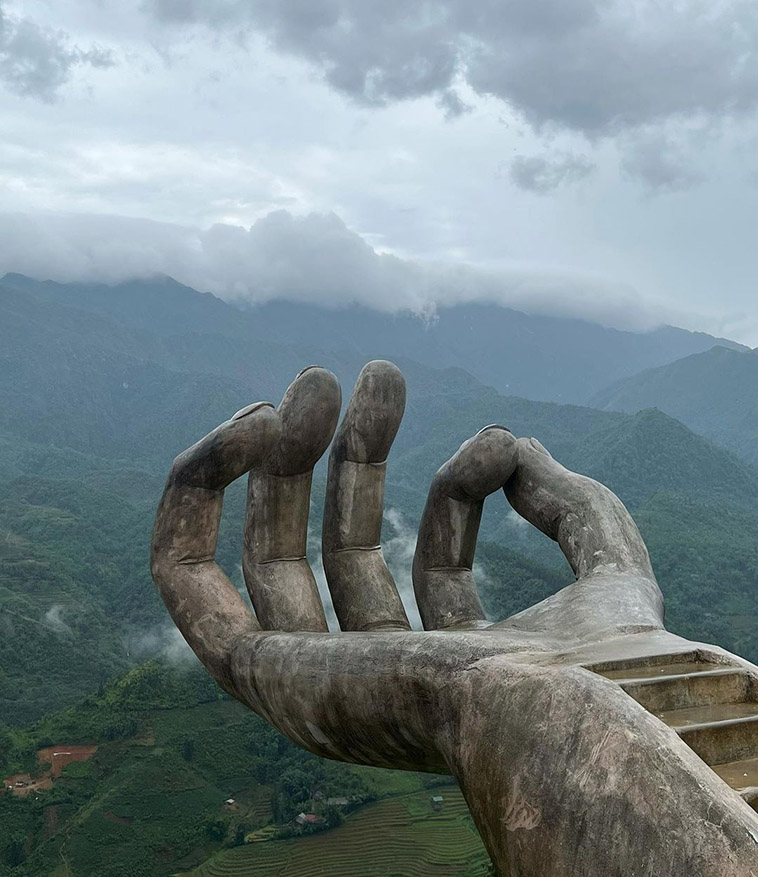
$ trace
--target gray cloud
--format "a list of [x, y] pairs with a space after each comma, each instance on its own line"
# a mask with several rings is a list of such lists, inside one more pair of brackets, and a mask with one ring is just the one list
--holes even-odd
[[521, 267], [486, 269], [467, 264], [421, 263], [377, 251], [333, 213], [296, 216], [282, 209], [264, 216], [248, 228], [220, 223], [205, 229], [117, 217], [0, 214], [0, 275], [12, 270], [43, 279], [98, 281], [112, 283], [131, 278], [166, 274], [201, 291], [210, 291], [226, 299], [257, 303], [275, 299], [315, 302], [331, 307], [357, 303], [388, 312], [406, 310], [431, 318], [437, 307], [471, 301], [495, 302], [528, 311], [589, 318], [607, 325], [643, 329], [665, 322], [687, 323], [683, 315], [648, 302], [633, 288], [585, 274]]
[[452, 88], [447, 88], [438, 95], [437, 104], [442, 111], [447, 121], [452, 120], [472, 111], [473, 107], [464, 101], [457, 90]]
[[695, 167], [686, 145], [669, 137], [663, 132], [655, 130], [632, 138], [622, 160], [622, 170], [632, 177], [640, 180], [652, 190], [672, 192], [687, 189], [705, 179], [705, 175]]
[[541, 194], [546, 194], [563, 185], [580, 181], [589, 175], [595, 167], [586, 156], [568, 154], [553, 156], [517, 156], [510, 164], [510, 178], [519, 188]]
[[0, 7], [0, 82], [11, 92], [21, 96], [31, 96], [48, 102], [54, 99], [60, 87], [67, 82], [74, 68], [84, 65], [99, 68], [111, 66], [113, 62], [112, 56], [106, 50], [96, 47], [83, 50], [71, 44], [66, 34], [40, 25], [30, 19], [11, 16]]
[[320, 68], [331, 86], [362, 104], [377, 105], [424, 95], [437, 95], [448, 113], [459, 99], [451, 89], [459, 78], [480, 95], [491, 95], [506, 102], [539, 130], [547, 126], [571, 130], [592, 139], [650, 125], [692, 118], [714, 119], [753, 112], [758, 106], [758, 8], [752, 0], [684, 0], [676, 4], [654, 0], [513, 0], [507, 3], [472, 3], [467, 0], [439, 0], [433, 3], [410, 4], [400, 0], [196, 0], [145, 0], [144, 6], [165, 23], [203, 23], [219, 30], [249, 28], [265, 34], [277, 49], [297, 55]]

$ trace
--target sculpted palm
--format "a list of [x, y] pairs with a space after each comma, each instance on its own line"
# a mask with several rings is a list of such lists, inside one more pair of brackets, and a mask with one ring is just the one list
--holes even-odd
[[[323, 564], [342, 633], [330, 633], [305, 552], [312, 468], [332, 441], [342, 404], [339, 386], [332, 373], [312, 366], [297, 377], [277, 409], [265, 402], [246, 408], [175, 459], [158, 514], [152, 548], [152, 572], [172, 616], [190, 645], [221, 686], [296, 743], [323, 757], [383, 767], [450, 773], [458, 780], [495, 866], [502, 875], [541, 877], [640, 875], [758, 876], [758, 816], [656, 713], [665, 699], [687, 697], [714, 679], [738, 677], [746, 706], [758, 700], [758, 669], [715, 647], [690, 643], [664, 631], [663, 603], [640, 532], [619, 500], [601, 484], [562, 468], [535, 439], [518, 439], [502, 426], [489, 426], [468, 441], [435, 475], [421, 522], [413, 571], [414, 588], [425, 632], [412, 631], [380, 547], [385, 462], [402, 417], [406, 393], [401, 373], [388, 362], [372, 362], [361, 373], [331, 451], [323, 529]], [[495, 625], [486, 622], [471, 573], [483, 500], [501, 488], [516, 511], [560, 544], [578, 581], [524, 612]], [[224, 488], [249, 471], [249, 490], [242, 565], [255, 615], [213, 560]], [[705, 665], [700, 678], [642, 696], [600, 673], [690, 661]], [[724, 761], [737, 762], [757, 740], [755, 722], [743, 721]], [[712, 764], [719, 744], [707, 736], [692, 745]], [[719, 694], [697, 695], [718, 702]]]

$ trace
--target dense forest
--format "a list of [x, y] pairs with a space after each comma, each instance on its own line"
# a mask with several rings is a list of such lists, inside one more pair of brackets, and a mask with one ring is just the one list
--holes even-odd
[[[346, 391], [373, 347], [358, 350], [359, 331], [344, 348], [262, 340], [252, 327], [256, 316], [168, 282], [106, 296], [103, 290], [36, 284], [17, 279], [0, 287], [0, 606], [0, 773], [5, 776], [43, 771], [37, 751], [63, 744], [97, 746], [90, 760], [67, 764], [51, 788], [29, 796], [0, 795], [0, 875], [167, 875], [200, 867], [199, 876], [230, 873], [251, 851], [276, 848], [293, 857], [304, 843], [326, 844], [327, 835], [346, 838], [356, 823], [369, 833], [387, 819], [419, 851], [442, 823], [453, 844], [431, 874], [486, 874], [486, 858], [458, 793], [446, 779], [348, 767], [306, 755], [215, 689], [175, 632], [149, 578], [147, 558], [152, 518], [172, 456], [243, 405], [258, 398], [276, 398], [300, 367], [316, 360], [336, 371]], [[489, 422], [503, 422], [519, 435], [535, 435], [565, 464], [609, 484], [629, 507], [645, 538], [666, 600], [669, 629], [758, 659], [758, 545], [758, 468], [655, 408], [625, 413], [503, 395], [460, 368], [434, 367], [415, 361], [411, 347], [396, 357], [408, 380], [408, 411], [389, 462], [384, 545], [404, 596], [408, 598], [415, 531], [431, 476], [464, 439]], [[487, 500], [475, 570], [486, 609], [493, 619], [505, 618], [570, 583], [571, 572], [554, 544], [516, 518], [502, 494]], [[218, 558], [238, 586], [244, 484], [228, 490]], [[318, 466], [313, 489], [312, 534], [319, 533], [325, 471]], [[280, 832], [282, 844], [245, 844], [259, 830]], [[448, 808], [433, 812], [428, 803], [438, 785]], [[292, 822], [304, 811], [316, 818], [305, 826]], [[315, 535], [310, 558], [318, 569], [320, 558]]]

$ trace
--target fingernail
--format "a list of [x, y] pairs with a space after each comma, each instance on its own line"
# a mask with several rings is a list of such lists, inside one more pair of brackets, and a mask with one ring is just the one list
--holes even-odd
[[548, 451], [536, 438], [532, 437], [530, 440], [531, 445], [539, 452], [552, 459], [551, 455]]
[[295, 379], [296, 380], [306, 373], [308, 371], [314, 369], [319, 369], [323, 367], [313, 364], [306, 367], [300, 371], [297, 375]]
[[235, 413], [230, 419], [234, 421], [238, 420], [246, 416], [263, 407], [267, 407], [274, 408], [275, 406], [269, 402], [256, 402], [244, 407]]
[[504, 431], [512, 434], [512, 431], [507, 427], [500, 424], [493, 423], [486, 426], [481, 429], [477, 433], [477, 435], [489, 430], [496, 429]]

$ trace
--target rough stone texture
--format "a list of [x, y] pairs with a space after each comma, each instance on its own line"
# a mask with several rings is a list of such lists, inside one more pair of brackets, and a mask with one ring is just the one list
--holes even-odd
[[[311, 472], [336, 429], [341, 394], [334, 375], [312, 366], [296, 378], [280, 406], [251, 405], [175, 459], [159, 510], [152, 547], [152, 573], [176, 625], [219, 684], [302, 747], [325, 757], [385, 767], [450, 773], [458, 779], [498, 872], [509, 877], [758, 877], [758, 816], [752, 808], [758, 785], [758, 668], [714, 646], [688, 642], [664, 630], [663, 603], [644, 543], [623, 505], [605, 486], [564, 469], [535, 439], [516, 439], [504, 427], [488, 427], [467, 442], [436, 474], [422, 519], [414, 567], [414, 583], [425, 632], [412, 632], [379, 547], [386, 458], [405, 406], [403, 378], [391, 363], [374, 362], [362, 371], [331, 452], [323, 535], [324, 565], [343, 633], [328, 633], [305, 552]], [[539, 604], [496, 625], [485, 622], [471, 572], [483, 499], [501, 487], [516, 511], [560, 544], [578, 581]], [[224, 487], [248, 470], [250, 479], [243, 565], [257, 619], [213, 560]]]

